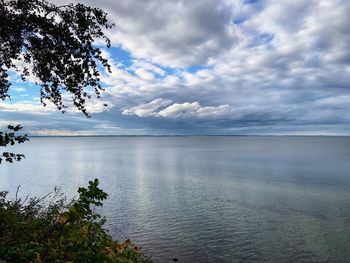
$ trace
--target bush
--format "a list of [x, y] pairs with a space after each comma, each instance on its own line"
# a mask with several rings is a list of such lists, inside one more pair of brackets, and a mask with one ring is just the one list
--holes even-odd
[[97, 179], [89, 182], [88, 188], [78, 188], [79, 198], [68, 203], [56, 187], [53, 193], [41, 198], [18, 198], [18, 189], [15, 200], [7, 200], [7, 192], [0, 192], [0, 262], [16, 263], [31, 262], [82, 262], [86, 263], [111, 262], [152, 262], [142, 255], [139, 247], [135, 246], [128, 240], [122, 243], [113, 240], [103, 227], [104, 219], [92, 209], [102, 205], [102, 201], [106, 199], [108, 195], [98, 187], [99, 181]]

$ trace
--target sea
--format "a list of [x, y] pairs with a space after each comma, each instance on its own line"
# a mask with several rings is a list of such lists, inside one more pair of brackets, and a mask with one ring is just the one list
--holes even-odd
[[107, 219], [105, 226], [113, 237], [121, 241], [130, 238], [133, 243], [141, 246], [144, 254], [157, 262], [261, 262], [281, 263], [320, 262], [344, 263], [350, 261], [350, 137], [304, 136], [124, 136], [119, 137], [32, 137], [28, 143], [0, 150], [12, 151], [25, 154], [25, 160], [11, 164], [6, 163], [0, 164], [0, 190], [9, 190], [9, 197], [14, 197], [18, 186], [20, 195], [43, 196], [59, 186], [68, 198], [77, 197], [77, 187], [87, 185], [88, 181], [98, 177], [102, 189], [110, 195], [99, 212]]

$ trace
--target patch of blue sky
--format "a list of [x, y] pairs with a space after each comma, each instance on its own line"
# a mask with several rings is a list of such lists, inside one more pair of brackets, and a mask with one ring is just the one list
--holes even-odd
[[28, 86], [24, 87], [25, 86], [16, 85], [16, 87], [12, 86], [9, 91], [10, 99], [5, 101], [8, 103], [17, 103], [25, 101], [33, 101], [40, 96], [40, 87], [34, 85], [29, 87]]
[[[112, 47], [108, 50], [114, 60], [118, 63], [120, 63], [123, 68], [128, 71], [128, 73], [134, 76], [136, 75], [134, 71], [129, 69], [132, 65], [134, 59], [135, 59], [130, 52], [126, 50], [121, 47], [115, 47]], [[198, 71], [205, 69], [209, 69], [211, 67], [207, 66], [195, 65], [182, 69], [183, 68], [176, 68], [168, 67], [155, 63], [148, 61], [145, 62], [149, 62], [158, 67], [164, 71], [164, 74], [160, 74], [154, 73], [156, 78], [160, 79], [164, 78], [169, 75], [177, 74], [179, 71], [184, 70], [190, 73], [195, 73]], [[240, 22], [244, 22], [246, 18], [242, 17]]]
[[243, 0], [243, 4], [254, 4], [259, 2], [259, 0]]
[[204, 66], [198, 65], [194, 65], [192, 66], [191, 66], [187, 68], [186, 67], [186, 71], [193, 74], [194, 73], [198, 72], [198, 71], [212, 68], [212, 66]]
[[116, 62], [121, 64], [126, 67], [128, 67], [132, 65], [132, 60], [134, 59], [131, 54], [131, 53], [125, 50], [120, 47], [114, 47], [116, 46], [112, 47], [108, 50], [111, 55]]
[[175, 74], [178, 70], [173, 68], [161, 66], [162, 65], [157, 65], [158, 67], [162, 69], [165, 73], [164, 75], [167, 76], [165, 75], [170, 75]]
[[163, 66], [158, 64], [153, 64], [158, 67], [164, 71], [164, 74], [161, 75], [156, 73], [155, 74], [156, 79], [161, 80], [170, 75], [178, 75], [178, 74], [181, 70], [178, 68], [172, 68]]
[[[129, 68], [132, 68], [133, 61], [135, 58], [131, 53], [121, 47], [112, 47], [108, 50], [111, 55], [114, 61], [115, 61], [121, 65], [128, 73], [134, 76], [136, 76], [135, 72]], [[144, 60], [147, 62], [151, 63], [164, 71], [164, 74], [158, 74], [155, 72], [152, 73], [155, 75], [156, 79], [162, 79], [169, 75], [173, 75], [183, 70], [190, 73], [195, 73], [201, 70], [210, 68], [210, 66], [193, 65], [189, 67], [185, 68], [176, 68], [168, 67], [149, 61]], [[244, 18], [242, 16], [242, 23]], [[141, 60], [143, 59], [137, 58]]]
[[234, 24], [238, 25], [243, 23], [248, 20], [248, 17], [246, 16], [237, 16], [239, 17], [235, 17], [232, 21]]
[[249, 43], [247, 47], [253, 48], [251, 47], [261, 46], [266, 45], [264, 46], [269, 46], [274, 38], [274, 35], [272, 34], [267, 33], [263, 33], [254, 37], [252, 41]]
[[5, 101], [9, 103], [13, 103], [31, 100], [40, 96], [40, 86], [36, 85], [33, 83], [27, 81], [23, 82], [19, 76], [18, 73], [13, 72], [9, 72], [9, 74], [11, 85], [9, 89], [10, 100]]
[[[156, 72], [152, 72], [156, 78], [157, 79], [162, 79], [169, 75], [177, 74], [175, 73], [179, 72], [179, 69], [177, 68], [173, 68], [164, 66], [157, 63], [152, 62], [150, 61], [144, 60], [144, 61], [152, 64], [160, 69], [165, 73], [161, 74], [160, 74]], [[135, 75], [136, 74], [132, 71], [127, 71], [131, 74]]]
[[257, 10], [255, 11], [262, 10], [266, 4], [266, 2], [259, 0], [241, 0], [243, 4], [244, 5], [250, 6], [249, 7], [253, 10]]

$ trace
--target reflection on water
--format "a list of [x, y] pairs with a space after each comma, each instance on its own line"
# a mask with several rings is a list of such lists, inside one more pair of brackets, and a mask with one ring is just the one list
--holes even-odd
[[93, 138], [33, 138], [31, 142], [16, 149], [26, 153], [27, 158], [24, 162], [13, 165], [7, 164], [0, 166], [0, 188], [14, 191], [18, 184], [22, 184], [22, 195], [31, 192], [41, 196], [60, 184], [69, 196], [73, 195], [77, 187], [96, 177], [100, 178], [102, 187], [111, 195], [102, 211], [108, 219], [107, 225], [114, 237], [121, 239], [128, 237], [142, 246], [144, 251], [158, 262], [170, 262], [175, 256], [181, 262], [350, 262], [350, 138], [339, 137], [98, 137]]

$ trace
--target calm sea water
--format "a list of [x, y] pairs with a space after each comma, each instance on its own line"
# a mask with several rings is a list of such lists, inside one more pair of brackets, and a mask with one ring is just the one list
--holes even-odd
[[106, 226], [114, 237], [120, 239], [128, 237], [143, 247], [144, 252], [158, 262], [170, 262], [175, 257], [182, 262], [350, 262], [350, 137], [96, 137], [86, 138], [32, 138], [31, 142], [14, 149], [27, 155], [27, 159], [20, 163], [0, 165], [0, 189], [10, 190], [14, 194], [17, 185], [22, 185], [21, 194], [45, 195], [55, 186], [62, 186], [68, 196], [73, 196], [78, 186], [86, 185], [88, 181], [96, 177], [100, 179], [102, 188], [109, 193], [109, 198], [102, 210], [108, 221]]

